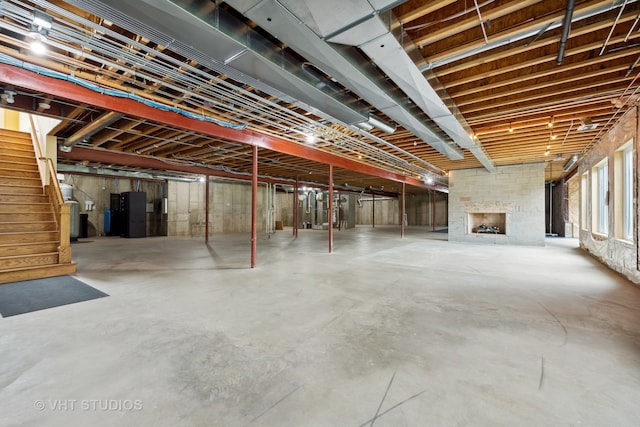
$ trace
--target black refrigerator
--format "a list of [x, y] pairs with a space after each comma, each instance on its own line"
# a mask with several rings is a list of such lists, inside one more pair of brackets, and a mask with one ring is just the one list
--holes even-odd
[[142, 237], [146, 237], [146, 192], [125, 192], [120, 194], [120, 215], [121, 237], [131, 238]]

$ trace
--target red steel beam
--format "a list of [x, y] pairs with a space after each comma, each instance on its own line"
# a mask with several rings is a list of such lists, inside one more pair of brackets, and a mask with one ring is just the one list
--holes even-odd
[[316, 149], [308, 146], [247, 129], [239, 130], [226, 127], [214, 123], [192, 119], [176, 113], [155, 108], [127, 98], [121, 98], [98, 93], [90, 89], [59, 79], [38, 74], [12, 65], [0, 64], [0, 80], [4, 83], [30, 90], [48, 94], [79, 103], [83, 103], [111, 111], [119, 112], [132, 116], [173, 126], [211, 136], [251, 145], [281, 153], [287, 154], [365, 174], [408, 184], [416, 187], [429, 188], [423, 183], [417, 179], [388, 171], [380, 168]]

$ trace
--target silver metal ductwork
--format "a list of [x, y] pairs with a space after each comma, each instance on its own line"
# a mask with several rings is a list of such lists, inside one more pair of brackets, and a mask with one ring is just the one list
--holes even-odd
[[[132, 2], [125, 0], [108, 1], [109, 6], [169, 37], [203, 53], [214, 60], [207, 66], [250, 84], [254, 81], [267, 85], [289, 96], [293, 102], [299, 101], [348, 125], [369, 122], [369, 105], [332, 88], [331, 80], [318, 81], [315, 71], [287, 57], [286, 53], [243, 24], [230, 19], [221, 10], [212, 15], [200, 16], [198, 10], [188, 11], [188, 5], [176, 0], [143, 0]], [[299, 49], [284, 39], [268, 25], [267, 16], [258, 23], [281, 40], [285, 41], [315, 65], [321, 64], [323, 72], [338, 81], [379, 110], [443, 154], [452, 159], [463, 159], [463, 151], [438, 130], [434, 131], [426, 125], [427, 117], [417, 115], [406, 102], [406, 98], [381, 78], [381, 73], [371, 65], [339, 53], [335, 48], [322, 40], [303, 23], [276, 2], [268, 2], [279, 14], [287, 17], [286, 22], [278, 17], [273, 19], [273, 23], [278, 22], [279, 30], [288, 34], [287, 39], [299, 39], [302, 46], [314, 47], [314, 49]], [[99, 13], [101, 0], [70, 0], [69, 2]], [[241, 12], [244, 8], [232, 1], [227, 3]], [[388, 1], [378, 1], [380, 7], [392, 4]], [[345, 2], [344, 8], [351, 9], [351, 2]], [[384, 131], [388, 132], [394, 127], [391, 123]], [[251, 2], [244, 2], [246, 7], [252, 6]]]
[[[391, 13], [377, 13], [402, 2], [389, 0], [329, 0], [321, 2], [310, 0], [226, 0], [228, 4], [304, 57], [309, 62], [301, 62], [274, 43], [216, 6], [215, 13], [202, 12], [179, 0], [141, 0], [134, 2], [126, 0], [68, 0], [73, 4], [109, 19], [108, 15], [101, 13], [107, 4], [126, 16], [141, 34], [151, 31], [163, 35], [166, 46], [178, 43], [200, 53], [200, 62], [212, 69], [258, 88], [269, 88], [287, 102], [307, 106], [323, 117], [330, 116], [343, 123], [365, 129], [372, 125], [388, 133], [394, 130], [395, 124], [371, 120], [370, 105], [450, 159], [458, 160], [464, 157], [460, 147], [469, 149], [487, 169], [493, 170], [493, 164], [456, 119], [416, 67], [391, 31]], [[357, 45], [374, 61], [373, 65], [356, 49], [348, 45]], [[347, 94], [334, 82], [338, 82], [358, 96]], [[385, 73], [394, 83], [385, 80]], [[202, 55], [210, 59], [203, 63]]]
[[479, 161], [491, 172], [496, 167], [469, 133], [446, 106], [407, 53], [399, 39], [400, 34], [394, 34], [392, 28], [401, 28], [395, 23], [391, 12], [380, 13], [399, 2], [388, 0], [371, 1], [365, 0], [327, 0], [320, 2], [309, 0], [227, 0], [228, 4], [271, 33], [309, 60], [321, 64], [326, 72], [391, 118], [427, 142], [437, 150], [453, 159], [462, 159], [461, 153], [446, 140], [433, 141], [432, 136], [423, 134], [423, 126], [418, 126], [415, 122], [416, 117], [401, 102], [388, 96], [380, 86], [363, 72], [363, 66], [352, 60], [338, 45], [359, 47], [427, 116], [459, 146], [470, 150]]

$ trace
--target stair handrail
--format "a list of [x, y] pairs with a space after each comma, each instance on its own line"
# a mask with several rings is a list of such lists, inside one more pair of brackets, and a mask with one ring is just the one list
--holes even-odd
[[53, 161], [50, 157], [43, 157], [42, 151], [36, 129], [35, 123], [31, 114], [29, 114], [31, 129], [32, 142], [38, 162], [41, 179], [45, 184], [46, 192], [54, 208], [56, 219], [60, 233], [59, 238], [58, 256], [60, 264], [71, 263], [70, 226], [70, 205], [65, 203], [57, 177], [57, 175]]

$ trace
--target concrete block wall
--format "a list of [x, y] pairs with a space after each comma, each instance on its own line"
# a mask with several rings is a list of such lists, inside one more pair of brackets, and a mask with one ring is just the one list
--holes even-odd
[[[616, 192], [614, 176], [615, 168], [614, 153], [623, 145], [630, 140], [634, 140], [634, 151], [637, 157], [638, 144], [637, 137], [640, 127], [640, 122], [638, 118], [639, 110], [637, 106], [628, 111], [619, 121], [580, 162], [577, 173], [577, 177], [580, 182], [580, 204], [586, 189], [587, 199], [586, 219], [580, 212], [580, 246], [609, 267], [625, 276], [636, 284], [640, 284], [640, 275], [636, 242], [629, 242], [615, 238], [615, 232], [616, 226], [615, 199]], [[609, 192], [610, 196], [609, 211], [609, 236], [603, 236], [592, 231], [592, 205], [590, 200], [591, 188], [582, 189], [582, 177], [584, 173], [590, 174], [592, 168], [605, 158], [608, 158], [609, 170]], [[635, 199], [634, 235], [637, 242], [638, 236], [638, 223], [640, 219], [638, 212], [638, 201]], [[636, 160], [634, 165], [635, 181], [637, 183], [640, 176]], [[591, 178], [586, 185], [590, 186]], [[633, 193], [637, 194], [636, 188]]]
[[[545, 182], [544, 163], [529, 164], [498, 167], [496, 173], [491, 173], [484, 169], [455, 170], [449, 173], [449, 240], [469, 242], [499, 244], [537, 245], [543, 246], [545, 242]], [[506, 235], [468, 233], [468, 214], [483, 212], [506, 213]]]

